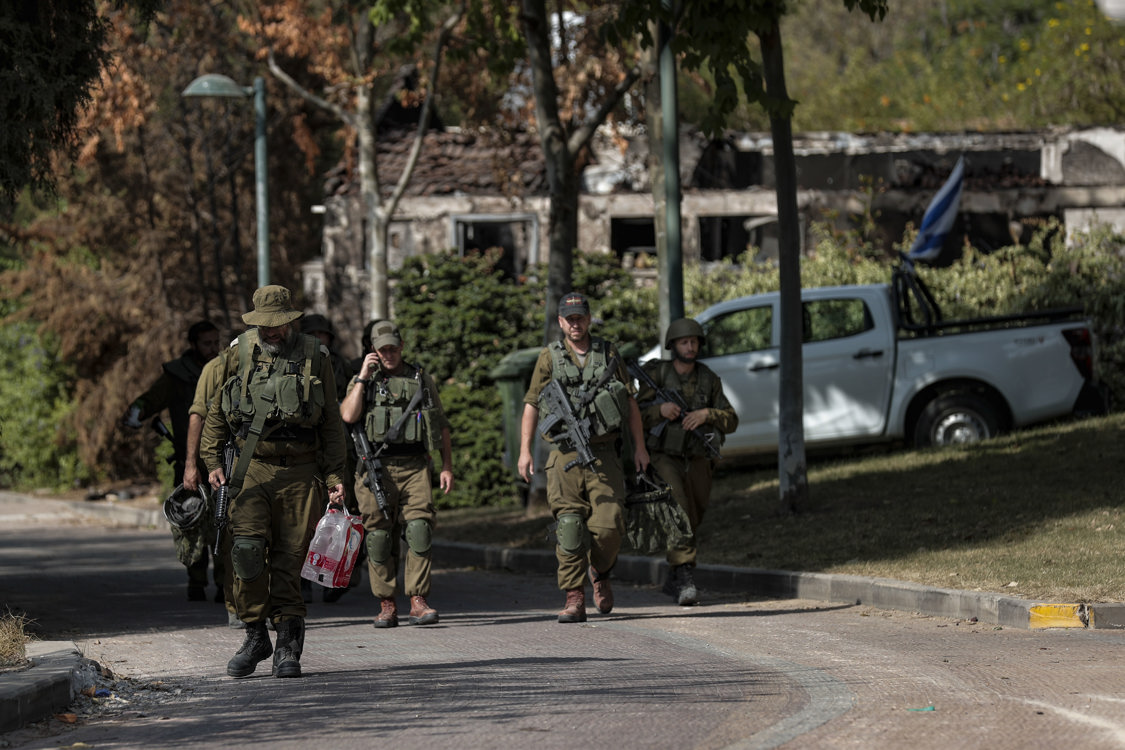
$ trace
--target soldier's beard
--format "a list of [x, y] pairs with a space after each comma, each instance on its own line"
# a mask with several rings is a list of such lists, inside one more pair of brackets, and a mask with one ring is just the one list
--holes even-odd
[[284, 339], [279, 343], [260, 342], [263, 350], [273, 358], [291, 349], [297, 337], [297, 330], [291, 327], [287, 332]]
[[698, 355], [694, 354], [684, 355], [677, 351], [674, 351], [673, 354], [674, 359], [686, 364], [691, 364], [697, 361]]

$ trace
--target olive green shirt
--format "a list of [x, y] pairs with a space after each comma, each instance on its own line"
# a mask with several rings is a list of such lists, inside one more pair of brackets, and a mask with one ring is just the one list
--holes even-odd
[[222, 351], [204, 366], [196, 387], [193, 401], [189, 409], [189, 415], [197, 415], [204, 419], [206, 418], [210, 401], [217, 395], [224, 381], [223, 376], [225, 364], [225, 360], [229, 355], [231, 348]]

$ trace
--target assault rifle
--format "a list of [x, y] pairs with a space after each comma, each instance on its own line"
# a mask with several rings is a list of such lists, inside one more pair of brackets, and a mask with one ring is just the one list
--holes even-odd
[[237, 452], [234, 440], [230, 438], [223, 447], [223, 469], [224, 481], [215, 494], [215, 516], [216, 536], [214, 548], [214, 554], [219, 556], [221, 547], [221, 539], [228, 521], [228, 517], [230, 501], [230, 487], [231, 475], [233, 471]]
[[390, 519], [386, 492], [382, 480], [382, 466], [379, 456], [386, 444], [381, 444], [379, 451], [374, 451], [361, 424], [352, 425], [350, 429], [357, 452], [357, 456], [363, 467], [364, 479], [364, 484], [374, 495], [379, 508], [385, 519]]
[[[677, 420], [665, 419], [649, 430], [651, 435], [658, 437], [662, 434], [670, 421], [682, 421], [683, 417], [690, 409], [683, 397], [677, 390], [663, 388], [658, 385], [644, 368], [636, 361], [627, 362], [627, 367], [630, 373], [641, 382], [654, 390], [657, 397], [655, 401], [661, 403], [668, 402], [673, 403], [679, 407], [681, 412]], [[718, 447], [711, 442], [709, 434], [705, 433], [698, 427], [687, 431], [702, 443], [711, 459], [718, 460], [721, 456]]]
[[[570, 402], [564, 389], [558, 380], [552, 379], [540, 393], [539, 400], [549, 414], [540, 424], [540, 432], [543, 437], [553, 439], [563, 447], [572, 447], [577, 453], [578, 457], [566, 464], [565, 471], [578, 464], [588, 468], [595, 463], [596, 459], [590, 447], [591, 427], [589, 417], [580, 419], [572, 409]], [[549, 434], [561, 421], [564, 425], [563, 429], [555, 435]]]

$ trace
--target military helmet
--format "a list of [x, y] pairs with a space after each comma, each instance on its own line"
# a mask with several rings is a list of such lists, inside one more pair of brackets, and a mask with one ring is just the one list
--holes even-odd
[[163, 512], [170, 525], [181, 530], [187, 530], [195, 527], [201, 522], [206, 511], [209, 501], [209, 486], [204, 482], [199, 484], [197, 491], [193, 492], [186, 489], [182, 483], [176, 487], [163, 504]]
[[665, 349], [671, 349], [674, 341], [677, 339], [690, 336], [694, 336], [700, 338], [700, 345], [705, 344], [705, 335], [702, 327], [696, 320], [689, 318], [681, 318], [672, 322], [667, 329], [665, 340]]

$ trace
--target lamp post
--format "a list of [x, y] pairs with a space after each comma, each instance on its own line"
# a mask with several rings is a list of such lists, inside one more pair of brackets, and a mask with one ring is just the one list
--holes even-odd
[[186, 97], [218, 97], [243, 99], [252, 96], [254, 100], [255, 116], [255, 174], [257, 226], [258, 287], [268, 286], [270, 282], [269, 259], [269, 235], [267, 169], [265, 84], [263, 77], [255, 77], [252, 87], [241, 86], [229, 77], [219, 74], [205, 74], [192, 81], [181, 94]]

